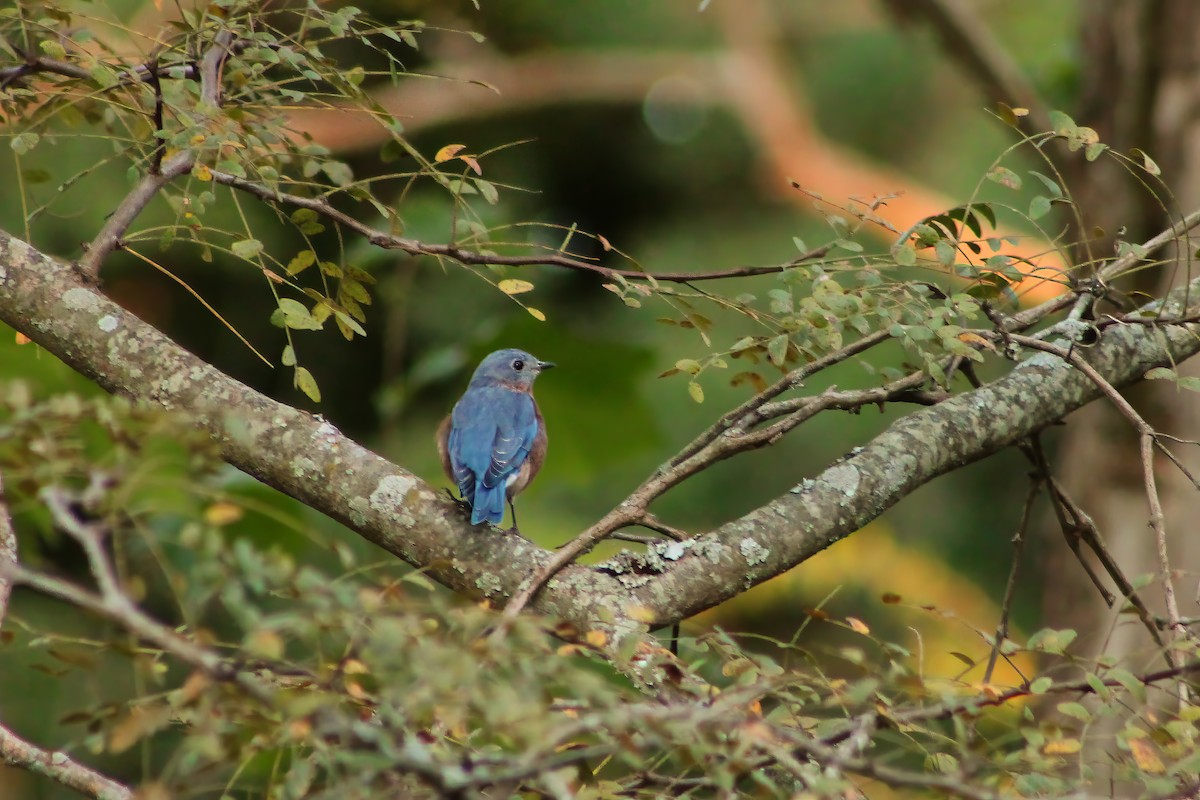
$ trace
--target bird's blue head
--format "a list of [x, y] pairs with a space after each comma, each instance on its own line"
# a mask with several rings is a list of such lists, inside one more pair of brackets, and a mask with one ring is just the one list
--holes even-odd
[[517, 349], [505, 349], [493, 352], [484, 358], [472, 376], [471, 385], [494, 383], [502, 383], [526, 390], [530, 389], [537, 376], [544, 370], [556, 366], [551, 362], [542, 361], [527, 352]]

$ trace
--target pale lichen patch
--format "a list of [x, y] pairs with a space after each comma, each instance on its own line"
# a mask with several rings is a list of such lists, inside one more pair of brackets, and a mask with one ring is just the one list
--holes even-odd
[[292, 473], [296, 478], [313, 478], [319, 476], [319, 468], [316, 462], [312, 459], [305, 456], [300, 456], [293, 459], [291, 463]]
[[95, 293], [84, 288], [76, 287], [65, 292], [61, 299], [68, 309], [75, 311], [94, 311], [99, 304], [99, 299]]
[[401, 510], [404, 506], [408, 493], [416, 487], [417, 483], [416, 479], [411, 477], [398, 475], [389, 475], [380, 480], [374, 491], [370, 495], [370, 507], [376, 512], [393, 520], [402, 521], [402, 517], [411, 518], [409, 514], [401, 514]]
[[756, 566], [765, 562], [770, 555], [770, 551], [755, 540], [749, 537], [745, 537], [739, 543], [739, 551], [745, 559], [749, 566]]
[[823, 478], [824, 482], [833, 489], [841, 494], [847, 501], [856, 495], [861, 477], [858, 468], [851, 464], [841, 463], [827, 470]]
[[482, 573], [475, 581], [475, 586], [480, 590], [484, 597], [490, 597], [494, 594], [501, 592], [502, 588], [502, 584], [498, 577], [492, 573]]
[[98, 324], [99, 328], [104, 332], [109, 333], [116, 329], [118, 325], [118, 318], [111, 314], [107, 314], [99, 319]]
[[348, 507], [349, 511], [348, 513], [351, 523], [355, 526], [360, 528], [365, 526], [367, 518], [367, 512], [369, 508], [369, 502], [366, 497], [356, 496], [350, 502]]

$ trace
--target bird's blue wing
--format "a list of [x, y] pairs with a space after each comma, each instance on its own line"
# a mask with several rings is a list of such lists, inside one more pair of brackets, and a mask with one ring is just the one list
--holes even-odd
[[529, 395], [498, 386], [470, 388], [453, 410], [451, 431], [448, 440], [448, 450], [455, 480], [463, 496], [473, 507], [472, 522], [477, 523], [485, 520], [498, 524], [502, 521], [505, 492], [509, 478], [515, 476], [527, 457], [537, 432], [537, 421], [532, 399]]
[[537, 432], [537, 420], [532, 398], [527, 393], [499, 390], [504, 396], [498, 397], [496, 407], [498, 423], [489, 466], [482, 479], [483, 485], [488, 488], [499, 487], [507, 488], [507, 482], [511, 476], [515, 476], [528, 456]]

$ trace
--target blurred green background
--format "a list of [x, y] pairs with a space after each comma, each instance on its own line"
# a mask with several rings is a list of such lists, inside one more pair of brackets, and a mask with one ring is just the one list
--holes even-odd
[[[376, 18], [413, 18], [486, 36], [483, 45], [453, 34], [424, 33], [421, 52], [402, 54], [410, 71], [441, 73], [452, 63], [489, 82], [489, 65], [555, 55], [562, 66], [586, 55], [596, 84], [621, 83], [610, 92], [551, 92], [535, 102], [521, 101], [521, 91], [499, 85], [499, 99], [478, 113], [469, 101], [427, 121], [418, 107], [406, 125], [411, 144], [427, 156], [454, 142], [476, 153], [519, 142], [482, 159], [484, 176], [502, 188], [498, 206], [476, 203], [488, 226], [531, 222], [560, 227], [511, 228], [502, 239], [559, 243], [569, 226], [600, 235], [651, 271], [698, 270], [745, 264], [781, 264], [796, 255], [795, 236], [812, 246], [832, 238], [827, 226], [764, 160], [762, 143], [711, 78], [732, 57], [721, 0], [701, 12], [698, 1], [518, 0], [471, 2], [363, 2]], [[515, 345], [560, 365], [538, 381], [537, 394], [549, 426], [550, 450], [543, 473], [519, 501], [522, 532], [545, 546], [565, 542], [626, 496], [639, 482], [751, 388], [727, 386], [728, 375], [705, 373], [705, 402], [693, 403], [681, 377], [658, 378], [679, 359], [710, 352], [694, 331], [660, 323], [663, 307], [628, 308], [595, 277], [537, 266], [491, 274], [532, 280], [537, 289], [519, 299], [546, 312], [541, 323], [469, 269], [372, 249], [347, 237], [346, 258], [379, 280], [364, 339], [345, 342], [334, 332], [296, 332], [297, 357], [315, 374], [324, 398], [316, 405], [292, 387], [291, 371], [266, 367], [177, 284], [135, 259], [118, 254], [105, 269], [108, 293], [226, 372], [275, 397], [322, 414], [348, 434], [435, 484], [447, 485], [438, 468], [432, 433], [463, 389], [478, 359], [493, 349]], [[781, 0], [753, 5], [771, 16], [763, 40], [817, 135], [905, 182], [875, 187], [880, 194], [917, 187], [946, 196], [948, 207], [965, 201], [1014, 134], [987, 113], [989, 104], [920, 27], [901, 28], [872, 1]], [[1025, 464], [1010, 452], [940, 479], [831, 551], [696, 622], [789, 637], [811, 608], [831, 596], [824, 609], [836, 617], [854, 615], [903, 638], [906, 625], [937, 626], [930, 615], [878, 603], [884, 591], [954, 611], [978, 626], [994, 625], [1025, 482]], [[24, 236], [29, 210], [50, 203], [27, 230], [36, 247], [75, 258], [129, 186], [124, 162], [90, 168], [113, 153], [103, 140], [64, 137], [21, 158], [5, 147], [0, 163], [0, 227]], [[662, 518], [694, 532], [717, 526], [779, 495], [886, 426], [898, 411], [869, 409], [860, 414], [827, 413], [772, 448], [723, 462], [668, 494], [655, 508]], [[1070, 107], [1075, 79], [1076, 4], [1014, 0], [970, 4], [1006, 44], [1051, 105]], [[210, 264], [179, 246], [160, 259], [273, 361], [285, 343], [280, 330], [268, 324], [273, 300], [262, 273], [218, 254]], [[231, 534], [278, 538], [288, 547], [317, 558], [332, 536], [374, 560], [386, 558], [332, 523], [228, 470], [215, 483], [261, 504], [230, 525]], [[17, 345], [10, 331], [0, 336], [0, 381], [28, 380], [39, 394], [97, 391], [34, 345]], [[238, 208], [221, 192], [205, 223], [235, 229], [243, 213], [257, 237], [286, 263], [296, 244], [271, 211], [243, 198]], [[398, 206], [409, 236], [437, 242], [450, 239], [452, 220], [444, 192], [419, 184]], [[26, 666], [46, 658], [8, 649], [0, 698], [46, 694], [55, 682]], [[325, 141], [360, 177], [399, 168], [378, 157], [379, 143]], [[683, 71], [628, 82], [619, 77], [649, 55], [679, 56]], [[32, 731], [55, 713], [3, 702], [15, 728]], [[812, 387], [863, 385], [874, 379], [852, 362]], [[1023, 585], [1017, 622], [1036, 625], [1037, 586]], [[770, 277], [712, 287], [726, 293], [765, 292], [777, 283]], [[143, 26], [152, 4], [127, 2], [117, 9], [131, 27]], [[280, 511], [322, 532], [305, 538], [272, 520]], [[743, 334], [718, 320], [713, 348], [725, 348]], [[962, 665], [943, 657], [930, 644], [931, 668], [954, 675]], [[664, 78], [684, 100], [660, 104], [653, 89]], [[17, 170], [43, 170], [50, 178], [19, 189]], [[168, 221], [166, 208], [150, 207], [134, 228]], [[49, 610], [23, 596], [16, 609], [30, 619]], [[604, 255], [577, 235], [571, 242], [589, 255]], [[56, 196], [59, 183], [87, 169], [69, 190]], [[531, 79], [554, 87], [563, 76], [546, 74]], [[318, 240], [337, 259], [337, 239]], [[811, 186], [834, 199], [838, 187]]]

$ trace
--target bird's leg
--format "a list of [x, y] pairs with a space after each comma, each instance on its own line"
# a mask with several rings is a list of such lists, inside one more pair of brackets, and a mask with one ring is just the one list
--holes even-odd
[[507, 531], [511, 533], [519, 533], [515, 508], [512, 498], [508, 498], [508, 504], [512, 518], [512, 525]]
[[456, 497], [452, 489], [446, 488], [445, 490], [450, 500], [456, 504], [461, 511], [469, 511], [471, 508], [471, 504], [463, 497]]

